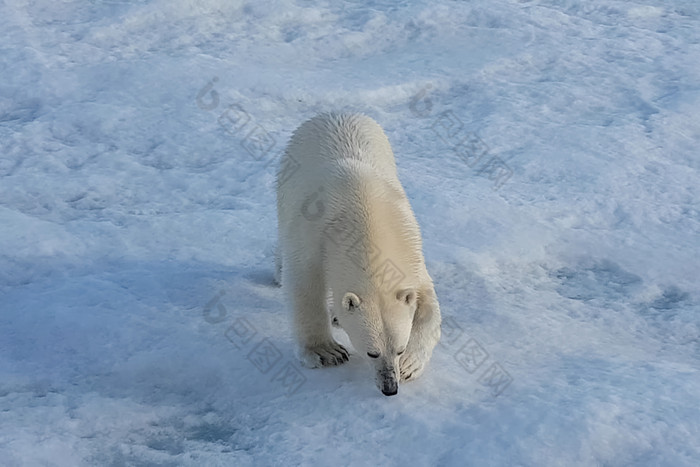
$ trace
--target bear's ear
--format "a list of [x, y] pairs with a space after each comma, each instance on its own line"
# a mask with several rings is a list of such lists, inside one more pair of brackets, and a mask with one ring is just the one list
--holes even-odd
[[342, 305], [345, 311], [351, 312], [355, 311], [360, 304], [360, 300], [358, 296], [351, 292], [347, 292], [344, 296], [342, 300]]
[[398, 301], [405, 305], [412, 307], [416, 302], [417, 298], [417, 294], [414, 288], [407, 288], [401, 290], [397, 292], [396, 297]]

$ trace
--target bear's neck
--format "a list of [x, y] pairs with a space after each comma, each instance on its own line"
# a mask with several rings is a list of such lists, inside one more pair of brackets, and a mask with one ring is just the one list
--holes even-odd
[[324, 237], [326, 263], [334, 265], [335, 274], [342, 287], [361, 293], [381, 292], [392, 293], [400, 288], [419, 286], [424, 270], [420, 233], [412, 211], [399, 184], [377, 176], [363, 176], [361, 183], [355, 184], [349, 191], [347, 184], [343, 191], [343, 202], [331, 203], [331, 219]]

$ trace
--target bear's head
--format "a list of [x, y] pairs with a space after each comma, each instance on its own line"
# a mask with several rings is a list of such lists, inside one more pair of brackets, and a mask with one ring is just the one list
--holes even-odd
[[348, 335], [352, 344], [358, 352], [370, 360], [374, 367], [376, 384], [383, 394], [388, 396], [397, 394], [400, 377], [399, 359], [407, 348], [417, 304], [417, 294], [414, 288], [405, 288], [392, 292], [376, 292], [360, 295], [350, 292], [345, 293], [339, 302], [334, 303], [334, 318]]

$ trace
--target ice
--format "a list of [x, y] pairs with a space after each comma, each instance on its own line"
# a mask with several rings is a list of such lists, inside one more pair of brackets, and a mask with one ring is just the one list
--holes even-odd
[[[0, 425], [1, 465], [610, 465], [700, 465], [700, 163], [700, 7], [691, 0], [554, 2], [550, 1], [270, 2], [159, 0], [11, 1], [0, 5]], [[376, 390], [369, 367], [356, 354], [342, 367], [307, 371], [295, 360], [288, 305], [272, 280], [276, 223], [274, 181], [277, 159], [292, 132], [304, 119], [328, 110], [362, 111], [382, 123], [394, 148], [400, 176], [422, 229], [425, 255], [442, 306], [444, 335], [424, 376], [388, 399]]]

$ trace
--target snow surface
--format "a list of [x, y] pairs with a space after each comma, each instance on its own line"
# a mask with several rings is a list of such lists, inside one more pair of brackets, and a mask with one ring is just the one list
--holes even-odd
[[[0, 11], [0, 466], [232, 465], [604, 465], [695, 466], [700, 464], [700, 6], [697, 1], [540, 0], [272, 2], [160, 0], [106, 1], [5, 0]], [[444, 318], [443, 338], [425, 375], [387, 399], [373, 385], [371, 370], [356, 356], [342, 368], [304, 370], [294, 361], [288, 309], [272, 280], [276, 220], [273, 185], [276, 160], [293, 130], [305, 119], [327, 110], [361, 110], [382, 123], [394, 147], [401, 177], [422, 228], [427, 264], [435, 282]]]

